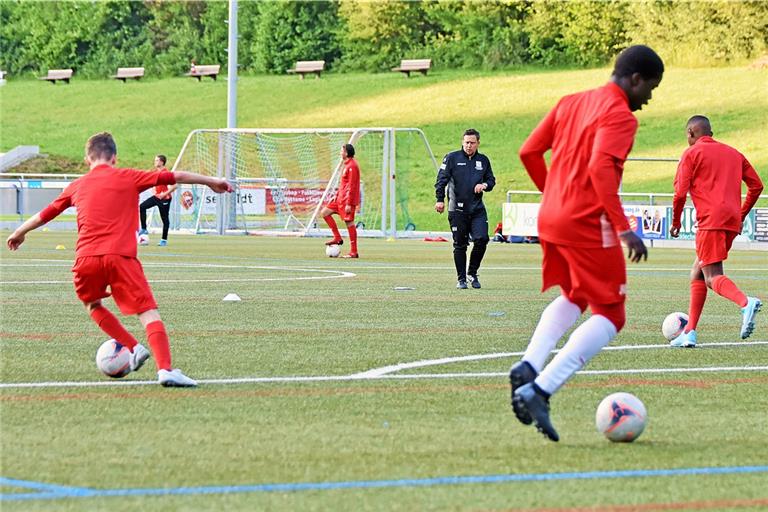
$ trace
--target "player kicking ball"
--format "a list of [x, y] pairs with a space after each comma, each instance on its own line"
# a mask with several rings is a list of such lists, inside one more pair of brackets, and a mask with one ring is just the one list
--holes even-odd
[[17, 250], [24, 241], [27, 233], [47, 223], [72, 206], [77, 208], [78, 237], [76, 247], [76, 258], [73, 268], [75, 291], [94, 321], [104, 333], [129, 349], [132, 354], [130, 364], [131, 371], [137, 371], [150, 356], [150, 352], [127, 331], [116, 316], [103, 306], [101, 300], [111, 295], [123, 315], [136, 314], [145, 330], [150, 347], [155, 357], [159, 384], [168, 387], [195, 387], [197, 383], [177, 369], [172, 369], [169, 339], [141, 265], [137, 258], [136, 237], [139, 193], [156, 185], [191, 184], [206, 185], [217, 193], [232, 192], [232, 186], [225, 180], [187, 172], [147, 171], [115, 168], [118, 152], [111, 133], [103, 132], [89, 138], [85, 147], [85, 161], [89, 167], [89, 172], [68, 185], [64, 191], [44, 209], [26, 221], [7, 238], [7, 245], [10, 250]]
[[[637, 262], [647, 257], [647, 250], [643, 242], [628, 225], [618, 193], [625, 161], [633, 144], [638, 122], [633, 114], [651, 99], [652, 91], [661, 82], [664, 70], [663, 62], [653, 50], [645, 46], [632, 46], [621, 52], [616, 61], [610, 81], [603, 87], [563, 97], [533, 131], [520, 150], [520, 157], [531, 179], [543, 194], [538, 219], [538, 228], [543, 254], [542, 270], [543, 290], [558, 285], [562, 293], [545, 308], [521, 361], [511, 367], [510, 376], [513, 409], [519, 421], [527, 425], [533, 424], [553, 442], [560, 438], [549, 418], [549, 400], [566, 382], [616, 336], [625, 324], [626, 268], [620, 240], [627, 244], [630, 261]], [[545, 368], [545, 362], [561, 337], [576, 323], [588, 306], [593, 314], [574, 330], [563, 347]], [[552, 154], [549, 169], [544, 156], [551, 148]]]
[[[673, 216], [669, 234], [674, 238], [678, 238], [681, 226], [680, 218], [689, 192], [695, 208], [698, 225], [695, 242], [696, 258], [691, 273], [689, 313], [689, 319], [684, 332], [670, 342], [672, 347], [696, 347], [696, 328], [706, 300], [708, 288], [738, 305], [741, 309], [742, 319], [740, 337], [745, 340], [752, 334], [755, 324], [755, 317], [763, 304], [758, 298], [746, 296], [724, 273], [723, 264], [735, 238], [741, 232], [743, 222], [758, 199], [764, 186], [755, 170], [742, 154], [732, 147], [714, 140], [710, 122], [706, 116], [696, 115], [689, 119], [686, 126], [686, 135], [689, 146], [682, 155], [674, 182]], [[743, 180], [747, 186], [747, 196], [741, 205], [741, 184]]]

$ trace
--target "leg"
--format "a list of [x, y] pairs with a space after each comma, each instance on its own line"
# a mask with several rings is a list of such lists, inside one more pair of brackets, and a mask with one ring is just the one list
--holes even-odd
[[158, 370], [171, 370], [171, 359], [169, 339], [164, 325], [157, 309], [151, 309], [137, 315], [147, 334], [147, 339], [155, 358]]
[[147, 199], [140, 204], [140, 216], [141, 230], [145, 233], [147, 229], [146, 216], [146, 211], [156, 205], [156, 197], [152, 196]]
[[685, 328], [685, 332], [695, 331], [705, 303], [707, 294], [707, 286], [704, 274], [697, 258], [694, 264], [691, 272], [690, 293], [690, 299], [688, 315], [689, 317], [688, 323]]
[[469, 241], [469, 224], [467, 216], [462, 212], [449, 212], [448, 218], [452, 233], [453, 239], [453, 256], [458, 280], [461, 285], [463, 281], [466, 288], [466, 266], [467, 262], [466, 253]]
[[158, 208], [160, 214], [163, 226], [162, 233], [162, 240], [167, 241], [168, 237], [169, 225], [169, 213], [171, 201], [169, 200], [159, 201]]
[[134, 352], [134, 347], [138, 346], [138, 341], [128, 332], [117, 317], [101, 304], [101, 299], [96, 301], [83, 303], [94, 322], [105, 334], [119, 342], [120, 344], [125, 346], [132, 352]]
[[350, 253], [346, 256], [353, 258], [358, 257], [357, 238], [357, 229], [354, 221], [354, 217], [350, 220], [346, 220], [346, 224], [349, 236], [350, 242]]
[[324, 206], [321, 210], [319, 214], [325, 221], [331, 230], [333, 234], [333, 240], [326, 242], [326, 245], [340, 244], [344, 242], [339, 231], [336, 222], [331, 215], [337, 211], [326, 206]]
[[471, 216], [469, 224], [473, 242], [473, 248], [470, 255], [468, 274], [472, 280], [472, 286], [475, 288], [480, 288], [480, 283], [477, 278], [477, 274], [489, 241], [487, 212], [483, 208], [483, 211]]

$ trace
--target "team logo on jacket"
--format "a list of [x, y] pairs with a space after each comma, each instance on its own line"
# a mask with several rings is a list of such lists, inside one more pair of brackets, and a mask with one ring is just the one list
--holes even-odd
[[475, 164], [475, 169], [478, 170], [483, 170], [482, 162], [480, 161], [476, 161]]

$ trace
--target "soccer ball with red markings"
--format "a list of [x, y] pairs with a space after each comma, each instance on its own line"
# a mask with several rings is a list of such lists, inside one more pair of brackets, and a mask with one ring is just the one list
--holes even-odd
[[128, 348], [119, 343], [115, 339], [111, 339], [104, 342], [97, 351], [96, 356], [96, 364], [100, 371], [106, 375], [113, 378], [121, 378], [131, 372], [130, 365], [131, 353]]
[[150, 240], [149, 235], [145, 234], [141, 234], [137, 236], [137, 244], [141, 246], [146, 246], [149, 244]]
[[689, 318], [687, 314], [680, 312], [675, 312], [668, 315], [664, 320], [662, 324], [662, 333], [666, 339], [670, 341], [676, 338], [682, 333], [688, 322]]
[[616, 442], [631, 442], [638, 438], [645, 428], [647, 421], [647, 414], [646, 409], [642, 401], [631, 393], [619, 392], [605, 397], [597, 408], [596, 417], [596, 426], [598, 431], [611, 441]]

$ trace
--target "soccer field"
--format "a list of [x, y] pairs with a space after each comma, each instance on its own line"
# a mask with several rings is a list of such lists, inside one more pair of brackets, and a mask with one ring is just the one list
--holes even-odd
[[[227, 510], [536, 510], [543, 511], [768, 510], [768, 333], [768, 314], [759, 315], [756, 333], [747, 341], [739, 340], [739, 308], [711, 292], [698, 329], [700, 348], [670, 349], [659, 331], [662, 319], [672, 311], [686, 311], [692, 250], [651, 249], [648, 262], [629, 266], [628, 324], [617, 339], [552, 399], [552, 420], [562, 439], [556, 444], [517, 422], [510, 408], [506, 371], [525, 346], [543, 308], [558, 292], [540, 293], [540, 247], [533, 245], [491, 244], [480, 273], [482, 290], [456, 290], [450, 244], [362, 239], [360, 260], [326, 259], [321, 239], [190, 236], [171, 236], [169, 247], [139, 247], [139, 253], [170, 334], [174, 365], [201, 382], [198, 389], [165, 389], [155, 384], [154, 360], [124, 379], [110, 380], [98, 373], [93, 357], [104, 337], [75, 298], [71, 278], [75, 233], [35, 232], [16, 254], [3, 249], [0, 267], [2, 318], [0, 353], [0, 508], [4, 511], [71, 510]], [[633, 444], [612, 444], [594, 429], [594, 412], [602, 397], [617, 391], [632, 392], [644, 401], [650, 418], [644, 434]], [[768, 257], [764, 251], [732, 251], [725, 270], [746, 293], [766, 298]], [[145, 337], [135, 317], [124, 321], [144, 344]], [[238, 293], [242, 302], [222, 302], [227, 293]]]

